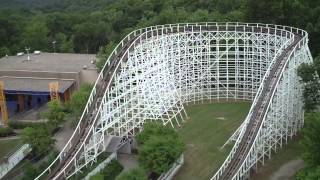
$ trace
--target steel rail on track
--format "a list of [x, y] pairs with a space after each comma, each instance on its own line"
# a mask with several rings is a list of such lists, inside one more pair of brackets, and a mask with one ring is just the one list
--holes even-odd
[[276, 64], [272, 68], [270, 75], [266, 80], [266, 83], [265, 83], [260, 97], [254, 109], [250, 119], [244, 135], [234, 157], [227, 168], [224, 172], [224, 174], [219, 178], [227, 180], [234, 176], [239, 167], [244, 160], [248, 153], [253, 143], [253, 139], [257, 136], [258, 130], [262, 123], [262, 119], [264, 116], [268, 103], [270, 102], [271, 96], [275, 88], [275, 86], [280, 76], [281, 71], [284, 67], [285, 61], [285, 57], [287, 57], [296, 44], [303, 38], [297, 35], [296, 34], [294, 42], [290, 46], [285, 49], [277, 59]]
[[241, 175], [237, 174], [240, 170], [245, 164], [245, 161], [253, 147], [253, 146], [262, 127], [262, 124], [265, 120], [267, 111], [269, 108], [276, 90], [276, 86], [279, 84], [281, 76], [283, 75], [284, 70], [288, 64], [289, 59], [295, 51], [299, 48], [304, 44], [308, 42], [308, 36], [306, 32], [302, 31], [301, 35], [296, 32], [294, 34], [294, 39], [292, 43], [286, 48], [282, 50], [280, 56], [276, 56], [276, 60], [275, 65], [271, 68], [271, 72], [266, 74], [266, 79], [262, 83], [259, 89], [263, 89], [261, 93], [257, 93], [255, 100], [257, 100], [257, 104], [254, 106], [252, 106], [250, 112], [253, 114], [248, 115], [247, 124], [246, 128], [243, 128], [242, 131], [243, 135], [238, 137], [237, 142], [240, 142], [238, 146], [235, 145], [233, 149], [234, 151], [233, 157], [226, 159], [224, 163], [216, 173], [211, 179], [225, 179], [227, 180], [232, 179], [236, 179], [247, 178], [245, 177], [238, 177]]
[[[182, 24], [174, 24], [154, 26], [134, 31], [127, 35], [117, 46], [110, 55], [101, 72], [95, 84], [83, 113], [75, 130], [71, 137], [56, 159], [52, 162], [48, 168], [39, 175], [36, 179], [48, 178], [53, 179], [61, 179], [72, 176], [75, 172], [71, 172], [71, 175], [69, 171], [76, 171], [79, 169], [72, 169], [76, 167], [76, 158], [79, 158], [84, 149], [84, 145], [90, 140], [90, 137], [93, 133], [93, 128], [97, 123], [98, 113], [101, 109], [101, 99], [105, 94], [106, 90], [110, 87], [112, 81], [115, 74], [119, 71], [121, 62], [125, 62], [128, 60], [126, 56], [132, 48], [153, 36], [159, 36], [174, 33], [210, 31], [242, 32], [255, 33], [257, 32], [262, 33], [278, 35], [278, 36], [290, 38], [293, 32], [300, 34], [304, 34], [306, 33], [302, 30], [290, 27], [266, 24], [242, 23], [186, 23]], [[242, 151], [247, 150], [245, 143], [241, 143], [240, 148]], [[249, 136], [247, 131], [243, 137], [252, 137], [255, 132], [251, 132], [250, 136]], [[250, 121], [248, 127], [253, 127], [258, 125]], [[239, 163], [232, 163], [231, 170], [235, 169], [234, 164], [239, 164], [240, 161], [236, 161]], [[274, 67], [275, 71], [280, 64], [278, 63]], [[261, 105], [261, 101], [257, 101], [258, 106]], [[258, 113], [252, 113], [255, 117]], [[240, 153], [236, 153], [237, 157]], [[270, 74], [274, 73], [273, 70]], [[228, 173], [226, 174], [230, 175], [232, 174]]]

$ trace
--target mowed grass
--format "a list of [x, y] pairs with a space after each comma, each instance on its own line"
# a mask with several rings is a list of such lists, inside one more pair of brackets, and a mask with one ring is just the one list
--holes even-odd
[[7, 140], [0, 140], [0, 158], [2, 158], [7, 155], [7, 154], [12, 152], [12, 153], [19, 148], [22, 144], [21, 140], [19, 139], [11, 139]]
[[190, 118], [177, 130], [186, 144], [185, 159], [185, 163], [175, 178], [177, 180], [206, 180], [213, 176], [225, 159], [231, 148], [230, 146], [221, 150], [220, 148], [244, 120], [250, 108], [250, 102], [234, 102], [232, 103], [220, 103], [196, 105], [191, 105], [187, 107], [187, 113]]

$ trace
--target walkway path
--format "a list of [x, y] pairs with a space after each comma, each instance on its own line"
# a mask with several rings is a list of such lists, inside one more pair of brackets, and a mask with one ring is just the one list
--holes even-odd
[[19, 136], [10, 136], [6, 137], [1, 137], [0, 140], [1, 141], [11, 140], [18, 139], [21, 137]]
[[117, 158], [120, 164], [124, 167], [124, 171], [131, 170], [129, 169], [137, 168], [138, 166], [138, 156], [133, 154], [118, 154]]
[[302, 159], [298, 159], [296, 160], [292, 160], [283, 165], [275, 172], [271, 175], [270, 180], [291, 180], [295, 176], [296, 172], [302, 168], [303, 168], [304, 164], [303, 160]]
[[74, 130], [70, 127], [70, 123], [67, 121], [68, 122], [64, 123], [63, 127], [54, 135], [54, 139], [56, 140], [55, 147], [60, 151], [62, 150], [65, 145], [68, 141], [72, 134]]

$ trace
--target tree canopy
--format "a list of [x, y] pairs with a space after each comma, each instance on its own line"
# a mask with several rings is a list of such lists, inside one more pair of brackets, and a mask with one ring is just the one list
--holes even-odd
[[313, 180], [318, 180], [320, 177], [320, 134], [319, 136], [320, 128], [320, 113], [318, 112], [314, 112], [306, 115], [305, 120], [305, 127], [302, 134], [303, 136], [301, 142], [303, 145], [304, 149], [303, 158], [306, 164], [304, 168], [297, 173], [296, 178], [298, 180], [306, 180], [304, 179]]
[[35, 0], [29, 0], [27, 3], [21, 0], [16, 0], [12, 1], [1, 1], [0, 4], [0, 51], [0, 55], [13, 54], [24, 50], [25, 46], [29, 46], [32, 50], [39, 50], [53, 52], [54, 50], [52, 41], [56, 41], [56, 52], [96, 53], [106, 47], [112, 48], [114, 46], [106, 46], [113, 42], [115, 44], [130, 31], [137, 28], [153, 25], [171, 23], [209, 21], [234, 21], [251, 22], [272, 23], [293, 26], [305, 29], [310, 33], [311, 47], [312, 52], [315, 56], [320, 53], [320, 47], [319, 43], [320, 37], [320, 20], [318, 16], [320, 12], [320, 2], [316, 2], [311, 0], [284, 0], [280, 1], [276, 0], [204, 0], [197, 1], [183, 0], [109, 0], [108, 1], [100, 0], [91, 1], [85, 0], [81, 1], [71, 0], [45, 0], [41, 1]]
[[64, 109], [60, 101], [55, 100], [47, 103], [48, 107], [48, 111], [44, 113], [43, 114], [44, 117], [48, 119], [48, 125], [53, 129], [57, 128], [59, 125], [65, 121], [66, 113], [65, 114]]
[[306, 114], [305, 115], [305, 126], [302, 133], [302, 138], [301, 143], [303, 144], [304, 150], [303, 158], [305, 162], [306, 166], [301, 170], [297, 173], [296, 178], [298, 180], [310, 179], [311, 180], [316, 180], [320, 178], [320, 116], [319, 108], [320, 102], [320, 83], [319, 79], [320, 67], [320, 57], [317, 57], [312, 64], [301, 64], [298, 70], [298, 74], [301, 78], [301, 81], [305, 84], [305, 88], [303, 94]]
[[139, 168], [134, 168], [122, 173], [114, 179], [117, 180], [146, 180], [148, 179], [143, 169]]
[[56, 140], [52, 139], [51, 133], [44, 127], [40, 128], [36, 128], [28, 127], [24, 129], [23, 129], [21, 137], [23, 142], [26, 143], [30, 144], [33, 150], [33, 152], [39, 155], [46, 152], [51, 149], [55, 141]]
[[138, 156], [140, 166], [150, 172], [156, 173], [159, 175], [167, 171], [172, 167], [173, 163], [177, 161], [177, 160], [184, 150], [185, 146], [182, 140], [178, 135], [176, 131], [172, 128], [166, 127], [159, 123], [146, 123], [144, 126], [143, 131], [136, 136], [137, 140], [140, 145], [138, 150], [139, 152]]
[[90, 84], [85, 84], [81, 85], [80, 89], [74, 92], [71, 97], [70, 101], [66, 102], [65, 104], [66, 108], [69, 112], [69, 116], [68, 116], [72, 121], [72, 126], [76, 126], [82, 114], [89, 97], [92, 89], [94, 87]]

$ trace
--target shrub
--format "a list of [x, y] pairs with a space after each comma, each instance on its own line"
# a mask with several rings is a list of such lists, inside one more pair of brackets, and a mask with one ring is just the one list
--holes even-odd
[[24, 166], [23, 165], [24, 169], [24, 174], [22, 178], [22, 180], [31, 180], [35, 178], [35, 176], [36, 178], [38, 174], [41, 173], [39, 169], [28, 160]]
[[153, 172], [159, 175], [169, 170], [174, 162], [177, 160], [182, 153], [184, 149], [184, 145], [182, 141], [180, 139], [176, 139], [164, 137], [153, 137], [143, 144], [139, 150], [139, 162], [142, 167], [151, 172]]
[[120, 174], [123, 169], [123, 167], [118, 161], [114, 160], [112, 160], [105, 168], [102, 173], [104, 178], [104, 180], [113, 180]]
[[159, 175], [164, 172], [168, 171], [171, 167], [173, 163], [177, 160], [184, 150], [185, 145], [180, 137], [179, 137], [177, 132], [172, 128], [166, 127], [161, 124], [157, 123], [148, 123], [144, 125], [144, 130], [137, 135], [137, 140], [140, 145], [138, 149], [138, 156], [139, 162], [142, 167], [150, 172], [155, 173]]
[[65, 105], [66, 108], [69, 113], [69, 115], [68, 119], [69, 119], [73, 120], [71, 122], [72, 127], [76, 127], [80, 118], [82, 114], [89, 97], [93, 86], [89, 84], [84, 84], [82, 85], [81, 85], [80, 89], [72, 94], [70, 101], [68, 101]]
[[14, 134], [13, 129], [9, 127], [0, 127], [0, 137], [4, 137]]
[[163, 136], [170, 138], [177, 139], [179, 138], [178, 135], [173, 128], [170, 128], [166, 127], [159, 123], [153, 122], [152, 123], [148, 123], [144, 124], [144, 128], [142, 132], [139, 133], [136, 137], [137, 140], [140, 145], [144, 144], [146, 142], [152, 137], [165, 137]]
[[47, 103], [48, 107], [48, 111], [43, 113], [42, 115], [43, 117], [48, 119], [47, 125], [50, 127], [51, 131], [55, 129], [61, 124], [65, 121], [65, 118], [67, 114], [66, 115], [65, 110], [60, 101], [55, 100]]
[[37, 128], [42, 126], [46, 124], [43, 122], [29, 122], [13, 121], [9, 121], [9, 127], [13, 128], [14, 129], [23, 129], [27, 127], [32, 127]]
[[121, 173], [117, 178], [116, 176], [116, 180], [147, 180], [147, 178], [146, 174], [143, 169], [139, 168], [134, 168], [136, 169], [132, 169], [126, 172]]
[[50, 133], [45, 127], [40, 128], [36, 128], [28, 127], [24, 129], [23, 129], [21, 137], [23, 142], [23, 143], [27, 143], [31, 145], [32, 149], [35, 154], [41, 154], [46, 152], [52, 148], [55, 141], [52, 137]]
[[75, 175], [68, 179], [72, 180], [76, 180], [85, 178], [89, 172], [90, 173], [93, 170], [102, 162], [106, 159], [107, 159], [110, 154], [106, 152], [104, 152], [100, 154], [97, 158], [97, 162], [96, 162], [92, 165], [87, 166], [80, 170], [82, 171], [82, 172]]

